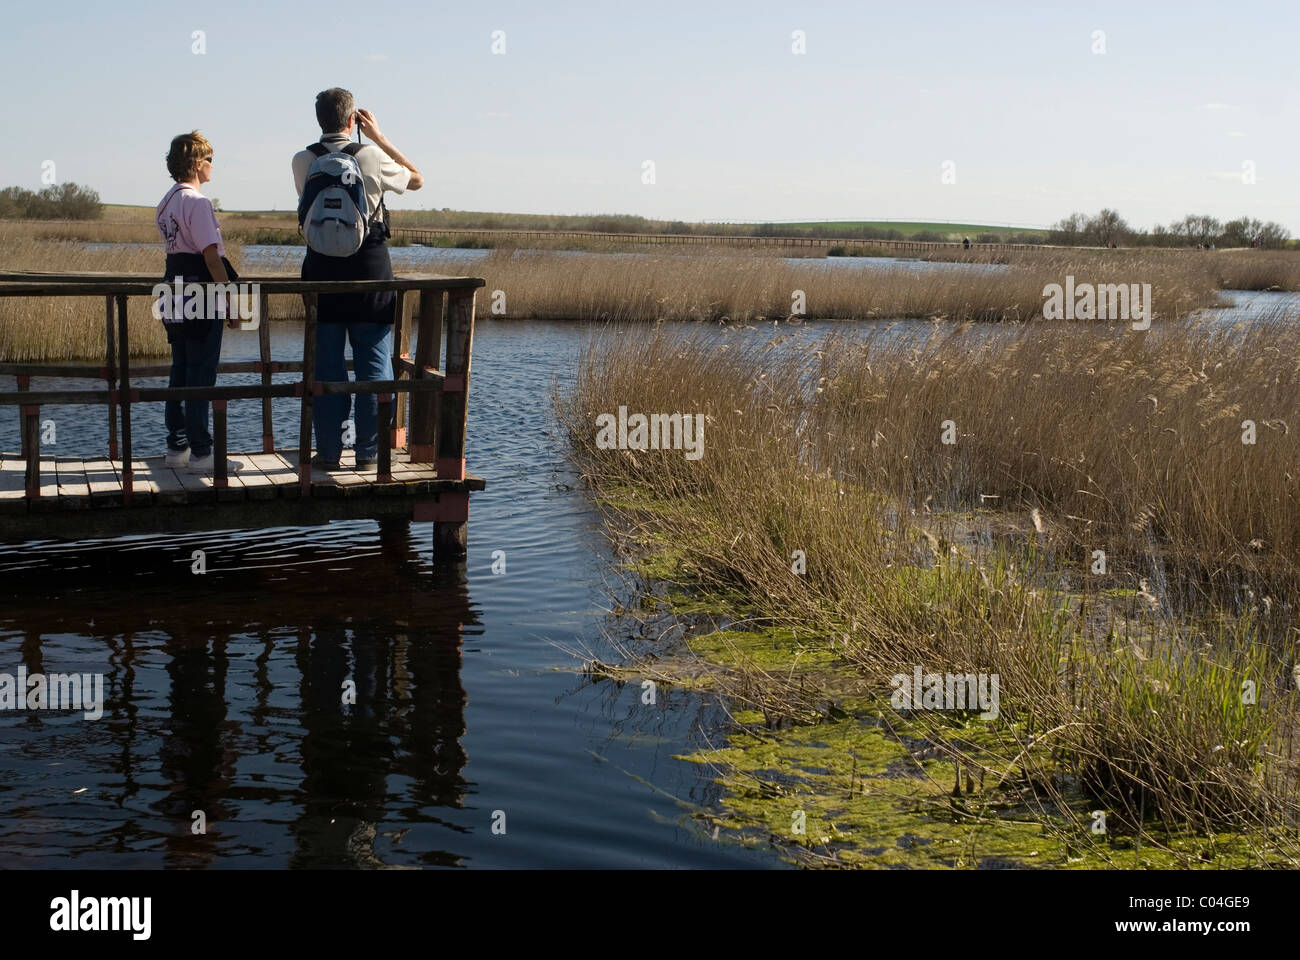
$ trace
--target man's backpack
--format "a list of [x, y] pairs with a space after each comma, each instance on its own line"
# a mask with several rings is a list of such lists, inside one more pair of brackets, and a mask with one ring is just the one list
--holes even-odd
[[372, 217], [360, 167], [355, 155], [362, 144], [351, 143], [341, 151], [331, 152], [320, 142], [306, 147], [316, 156], [309, 169], [298, 208], [299, 228], [309, 248], [325, 256], [344, 257], [353, 255], [360, 249], [372, 226], [372, 222], [386, 233], [386, 211], [382, 201]]

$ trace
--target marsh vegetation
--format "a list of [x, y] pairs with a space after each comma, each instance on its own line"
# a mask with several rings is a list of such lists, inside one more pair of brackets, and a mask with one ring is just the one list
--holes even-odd
[[[722, 826], [774, 836], [801, 862], [844, 864], [1016, 862], [1027, 865], [1294, 866], [1297, 861], [1297, 588], [1300, 571], [1300, 392], [1296, 388], [1300, 336], [1289, 316], [1242, 329], [1169, 322], [1146, 335], [1099, 324], [1041, 323], [995, 329], [972, 324], [880, 332], [859, 342], [805, 342], [795, 333], [764, 342], [740, 329], [698, 338], [608, 336], [592, 343], [581, 359], [576, 390], [556, 397], [576, 459], [607, 512], [611, 532], [646, 585], [646, 615], [677, 618], [682, 630], [654, 633], [682, 640], [628, 651], [647, 675], [698, 685], [701, 675], [735, 705], [735, 736], [692, 759], [714, 765], [728, 794]], [[705, 413], [708, 449], [693, 463], [674, 451], [600, 450], [592, 443], [594, 415], [624, 403], [631, 409]], [[1001, 676], [1001, 715], [989, 723], [971, 713], [892, 709], [890, 678], [914, 668]], [[905, 856], [905, 837], [928, 833], [937, 844]], [[818, 822], [799, 835], [790, 829], [796, 809]], [[1109, 817], [1104, 833], [1094, 831], [1097, 810]]]

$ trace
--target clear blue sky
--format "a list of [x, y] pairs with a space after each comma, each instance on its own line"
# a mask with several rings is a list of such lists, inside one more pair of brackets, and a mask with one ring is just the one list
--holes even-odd
[[[791, 4], [762, 2], [528, 3], [334, 2], [74, 3], [9, 4], [0, 29], [0, 69], [11, 103], [9, 140], [0, 155], [0, 183], [39, 188], [42, 161], [54, 160], [59, 180], [90, 184], [109, 202], [154, 204], [169, 185], [162, 159], [172, 135], [198, 127], [215, 145], [214, 181], [204, 189], [230, 209], [290, 208], [295, 200], [288, 158], [316, 137], [313, 96], [326, 86], [347, 86], [426, 176], [425, 189], [394, 201], [392, 207], [569, 213], [627, 212], [662, 218], [774, 220], [877, 217], [1047, 224], [1070, 212], [1110, 206], [1141, 227], [1191, 212], [1275, 219], [1300, 235], [1300, 126], [1297, 122], [1298, 3], [1288, 2], [968, 2]], [[793, 30], [806, 32], [806, 55], [791, 53]], [[492, 54], [492, 31], [505, 31], [506, 54]], [[191, 53], [195, 29], [206, 32], [206, 54]], [[655, 162], [656, 184], [641, 183], [644, 160]], [[955, 163], [956, 183], [940, 183], [944, 161]], [[1242, 162], [1255, 163], [1256, 184], [1242, 183]], [[1105, 54], [1092, 53], [1094, 30], [1105, 31]]]

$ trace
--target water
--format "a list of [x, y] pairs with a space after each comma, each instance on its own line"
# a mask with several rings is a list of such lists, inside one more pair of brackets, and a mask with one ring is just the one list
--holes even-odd
[[1265, 320], [1281, 314], [1293, 319], [1300, 311], [1300, 293], [1265, 291], [1224, 290], [1223, 295], [1230, 305], [1205, 312], [1217, 322], [1226, 324]]
[[[0, 866], [84, 867], [513, 866], [702, 867], [779, 864], [772, 854], [715, 842], [694, 824], [677, 800], [708, 806], [715, 794], [706, 769], [671, 758], [701, 746], [702, 730], [715, 736], [721, 717], [710, 699], [660, 688], [655, 706], [642, 705], [639, 684], [587, 683], [557, 643], [608, 658], [609, 561], [596, 521], [550, 422], [549, 390], [554, 376], [567, 374], [585, 331], [577, 325], [482, 322], [476, 334], [467, 459], [489, 488], [473, 497], [465, 568], [434, 571], [431, 524], [381, 532], [375, 522], [0, 549], [0, 672], [103, 673], [106, 704], [103, 719], [88, 722], [80, 714], [0, 711]], [[67, 408], [55, 412], [58, 454], [103, 453], [107, 435], [104, 408]], [[256, 401], [231, 406], [231, 450], [260, 446]], [[134, 409], [140, 447], [162, 450], [161, 406]], [[256, 334], [226, 332], [224, 359], [255, 358]], [[276, 404], [277, 441], [287, 447], [297, 435], [294, 401]], [[297, 325], [275, 324], [274, 356], [301, 356]], [[16, 417], [0, 422], [0, 449], [17, 449]], [[207, 551], [207, 575], [190, 573], [193, 549]], [[490, 572], [495, 550], [506, 551], [506, 575]], [[206, 836], [190, 832], [196, 809], [208, 818]], [[356, 706], [342, 705], [342, 684], [356, 683]], [[506, 834], [492, 833], [494, 811], [504, 811]]]
[[[780, 257], [775, 259], [785, 263], [831, 269], [892, 269], [916, 272], [937, 271], [982, 272], [1007, 270], [1007, 265], [934, 261], [887, 257]], [[389, 248], [394, 270], [422, 270], [454, 274], [473, 273], [473, 266], [494, 252], [487, 249], [467, 249], [409, 246]], [[251, 271], [276, 267], [298, 269], [305, 255], [305, 247], [288, 245], [245, 245], [242, 249], [242, 263]], [[692, 252], [690, 247], [681, 248], [683, 252], [673, 252], [672, 247], [659, 247], [652, 252], [598, 252], [555, 250], [542, 251], [521, 249], [513, 251], [512, 258], [540, 255], [544, 256], [625, 259], [667, 259], [698, 260], [698, 252]], [[738, 252], [738, 256], [752, 255], [752, 251]]]

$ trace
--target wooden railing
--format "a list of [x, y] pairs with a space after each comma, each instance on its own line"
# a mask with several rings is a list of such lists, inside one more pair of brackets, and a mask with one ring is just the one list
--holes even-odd
[[[169, 375], [171, 365], [131, 365], [127, 297], [152, 294], [158, 279], [141, 275], [0, 273], [0, 297], [103, 297], [105, 308], [105, 364], [31, 363], [0, 362], [0, 374], [17, 377], [17, 391], [0, 392], [0, 405], [19, 405], [27, 498], [40, 498], [40, 412], [42, 406], [95, 403], [108, 405], [109, 460], [121, 462], [123, 504], [130, 505], [132, 493], [132, 406], [139, 403], [203, 399], [213, 402], [214, 487], [227, 487], [227, 408], [230, 400], [260, 399], [263, 452], [274, 452], [272, 400], [277, 397], [301, 398], [297, 473], [304, 495], [310, 495], [313, 403], [316, 397], [331, 394], [379, 394], [379, 437], [377, 482], [392, 480], [392, 448], [408, 445], [412, 463], [433, 463], [440, 478], [465, 480], [465, 431], [474, 324], [475, 293], [483, 279], [422, 274], [400, 276], [390, 281], [307, 281], [283, 277], [240, 277], [239, 282], [259, 286], [259, 361], [220, 363], [218, 373], [261, 373], [261, 384], [236, 386], [133, 388], [132, 378]], [[397, 299], [393, 341], [393, 379], [382, 381], [316, 381], [317, 294], [395, 291]], [[272, 295], [301, 295], [307, 305], [301, 362], [271, 360], [268, 298]], [[30, 388], [33, 377], [93, 378], [105, 382], [105, 389], [41, 391]], [[276, 372], [297, 372], [302, 376], [297, 382], [276, 384], [271, 381]], [[409, 357], [413, 320], [416, 325], [417, 357]], [[446, 355], [441, 367], [436, 362], [446, 329]]]

